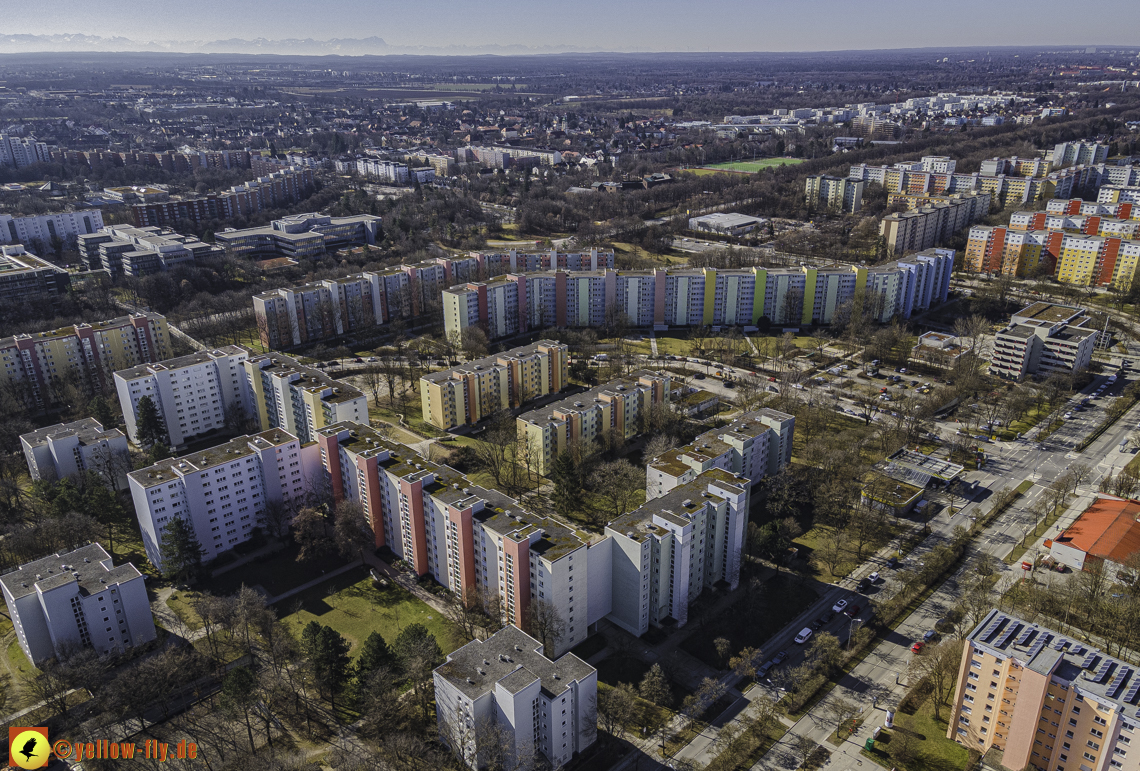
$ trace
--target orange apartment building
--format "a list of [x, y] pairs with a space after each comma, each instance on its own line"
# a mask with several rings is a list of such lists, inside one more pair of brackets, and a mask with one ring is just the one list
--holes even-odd
[[1043, 771], [1135, 771], [1140, 765], [1140, 735], [1137, 731], [1140, 693], [1140, 671], [1135, 667], [1048, 628], [994, 610], [966, 637], [947, 737], [983, 754], [992, 749], [1003, 751], [1002, 766], [1015, 769], [1033, 768]]

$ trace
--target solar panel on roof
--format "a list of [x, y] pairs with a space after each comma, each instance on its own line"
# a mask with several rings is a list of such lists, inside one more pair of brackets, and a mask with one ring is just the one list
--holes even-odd
[[1086, 656], [1082, 664], [1082, 669], [1090, 669], [1097, 658], [1098, 658], [1099, 654], [1097, 651], [1090, 651]]
[[1069, 642], [1063, 637], [1057, 639], [1053, 644], [1053, 649], [1059, 651]]
[[1011, 622], [1003, 632], [994, 645], [998, 648], [1002, 648], [1007, 644], [1009, 640], [1013, 638], [1017, 631], [1021, 626], [1021, 624], [1016, 622]]
[[1111, 659], [1105, 659], [1101, 664], [1093, 679], [1094, 682], [1103, 682], [1107, 677], [1114, 663]]
[[998, 628], [1008, 618], [1003, 615], [998, 615], [985, 630], [981, 638], [983, 642], [987, 642], [996, 633]]
[[1027, 627], [1019, 636], [1015, 643], [1017, 646], [1025, 645], [1037, 630], [1035, 627]]
[[1035, 644], [1031, 647], [1026, 655], [1026, 658], [1031, 661], [1035, 658], [1038, 653], [1043, 649], [1047, 641], [1044, 637], [1039, 637]]
[[1123, 701], [1127, 703], [1132, 702], [1136, 697], [1138, 692], [1140, 692], [1140, 674], [1139, 672], [1133, 680], [1129, 688], [1124, 697]]
[[1116, 694], [1122, 687], [1125, 679], [1132, 670], [1126, 666], [1122, 665], [1118, 667], [1116, 674], [1108, 688], [1108, 697], [1115, 698]]

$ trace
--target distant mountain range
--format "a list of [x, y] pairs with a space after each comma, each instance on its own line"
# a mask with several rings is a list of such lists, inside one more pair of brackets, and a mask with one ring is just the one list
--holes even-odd
[[0, 34], [0, 54], [33, 53], [96, 52], [219, 53], [329, 56], [333, 55], [354, 56], [383, 55], [476, 55], [481, 54], [516, 55], [599, 51], [604, 49], [566, 46], [485, 45], [481, 46], [392, 46], [379, 37], [315, 40], [310, 38], [273, 40], [262, 38], [250, 40], [237, 38], [207, 41], [138, 41], [123, 37], [106, 37], [76, 33], [44, 35], [20, 34]]

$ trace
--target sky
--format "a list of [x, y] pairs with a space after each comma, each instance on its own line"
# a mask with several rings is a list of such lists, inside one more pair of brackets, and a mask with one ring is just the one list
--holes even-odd
[[564, 46], [625, 51], [804, 51], [1015, 45], [1140, 45], [1140, 3], [1135, 0], [1098, 0], [1086, 7], [1068, 0], [863, 0], [461, 0], [194, 0], [37, 0], [35, 14], [4, 11], [18, 0], [0, 0], [3, 33], [51, 34], [70, 33], [124, 37], [139, 41], [311, 38], [316, 39], [382, 37], [389, 45], [470, 46], [523, 44], [532, 47]]

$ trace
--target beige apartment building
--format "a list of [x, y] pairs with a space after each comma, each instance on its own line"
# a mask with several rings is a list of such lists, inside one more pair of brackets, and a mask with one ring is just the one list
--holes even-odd
[[513, 349], [438, 372], [426, 374], [420, 378], [421, 407], [425, 421], [438, 428], [446, 430], [461, 425], [473, 424], [500, 410], [520, 406], [536, 398], [558, 392], [568, 385], [568, 346], [551, 340], [543, 340], [534, 344]]
[[966, 637], [947, 737], [983, 754], [992, 749], [1003, 751], [1002, 766], [1016, 769], [1033, 768], [1043, 771], [1134, 771], [1140, 767], [1140, 746], [1132, 749], [1131, 742], [1140, 740], [1137, 702], [1140, 695], [1140, 669], [1048, 628], [994, 610]]
[[524, 414], [516, 418], [519, 441], [534, 454], [528, 459], [540, 475], [547, 474], [555, 458], [576, 442], [586, 444], [603, 440], [607, 432], [612, 432], [623, 441], [639, 433], [638, 417], [645, 414], [653, 405], [663, 403], [669, 398], [671, 380], [667, 372], [638, 371], [628, 380], [616, 380]]

